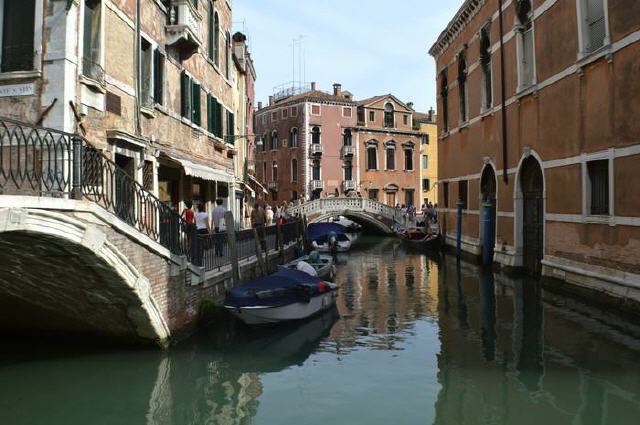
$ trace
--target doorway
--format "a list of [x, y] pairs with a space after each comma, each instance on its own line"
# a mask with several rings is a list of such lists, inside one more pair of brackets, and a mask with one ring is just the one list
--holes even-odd
[[523, 163], [520, 175], [520, 184], [522, 192], [523, 206], [522, 228], [523, 246], [523, 266], [528, 273], [536, 276], [540, 275], [541, 269], [541, 263], [544, 253], [544, 183], [542, 170], [539, 163], [534, 157], [530, 156]]
[[115, 154], [115, 164], [121, 169], [116, 171], [115, 188], [115, 199], [114, 206], [116, 215], [121, 219], [131, 225], [135, 225], [134, 187], [130, 180], [134, 178], [135, 164], [133, 158], [118, 154]]
[[496, 195], [497, 188], [495, 171], [491, 165], [487, 165], [482, 172], [481, 181], [481, 199], [480, 205], [481, 209], [480, 220], [480, 237], [482, 241], [483, 264], [487, 265], [492, 264], [495, 247], [495, 237], [497, 220]]

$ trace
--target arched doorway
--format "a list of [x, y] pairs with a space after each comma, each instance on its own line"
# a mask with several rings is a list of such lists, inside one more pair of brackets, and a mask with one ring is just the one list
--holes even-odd
[[522, 191], [523, 207], [522, 231], [523, 241], [523, 266], [529, 274], [539, 275], [541, 270], [541, 263], [544, 253], [544, 182], [542, 170], [538, 161], [534, 157], [530, 156], [524, 160], [520, 173], [520, 179], [519, 183]]
[[497, 220], [496, 203], [496, 194], [497, 188], [495, 171], [491, 165], [487, 165], [482, 172], [481, 181], [481, 195], [480, 236], [482, 240], [482, 256], [483, 264], [487, 265], [492, 264], [495, 245], [495, 232]]

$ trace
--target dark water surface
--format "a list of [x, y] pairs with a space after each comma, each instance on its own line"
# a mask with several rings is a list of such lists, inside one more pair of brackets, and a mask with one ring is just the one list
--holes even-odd
[[266, 424], [270, 425], [361, 424], [573, 424], [640, 424], [640, 326], [581, 303], [539, 289], [536, 283], [483, 273], [472, 265], [407, 252], [393, 239], [368, 239], [359, 243], [357, 250], [341, 258], [337, 281], [342, 285], [337, 309], [302, 325], [255, 331], [231, 325], [208, 330], [166, 353], [151, 351], [53, 348], [45, 344], [27, 347], [8, 341], [0, 349], [0, 425], [29, 424]]

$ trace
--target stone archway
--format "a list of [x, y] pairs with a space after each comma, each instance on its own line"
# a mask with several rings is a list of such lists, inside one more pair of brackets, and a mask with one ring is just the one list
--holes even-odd
[[541, 271], [541, 264], [544, 254], [544, 180], [542, 168], [539, 161], [532, 156], [528, 156], [522, 163], [517, 183], [519, 186], [522, 201], [521, 203], [522, 219], [521, 223], [522, 247], [522, 265], [528, 273], [535, 275], [539, 275]]
[[483, 251], [483, 264], [492, 264], [495, 247], [497, 223], [497, 182], [495, 170], [491, 164], [486, 164], [482, 172], [480, 183], [480, 224], [479, 229], [481, 244]]

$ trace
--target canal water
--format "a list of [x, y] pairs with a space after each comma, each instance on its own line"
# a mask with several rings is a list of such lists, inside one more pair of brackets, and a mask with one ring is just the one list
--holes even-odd
[[429, 258], [417, 252], [408, 252], [394, 239], [362, 238], [354, 251], [340, 258], [337, 280], [341, 287], [337, 309], [302, 325], [255, 331], [231, 322], [203, 332], [168, 352], [59, 347], [49, 343], [29, 345], [8, 341], [0, 348], [0, 425], [27, 424], [174, 424], [262, 424], [267, 425], [386, 424], [640, 424], [640, 326], [579, 302], [541, 290], [535, 282], [481, 272], [476, 266], [441, 257]]

